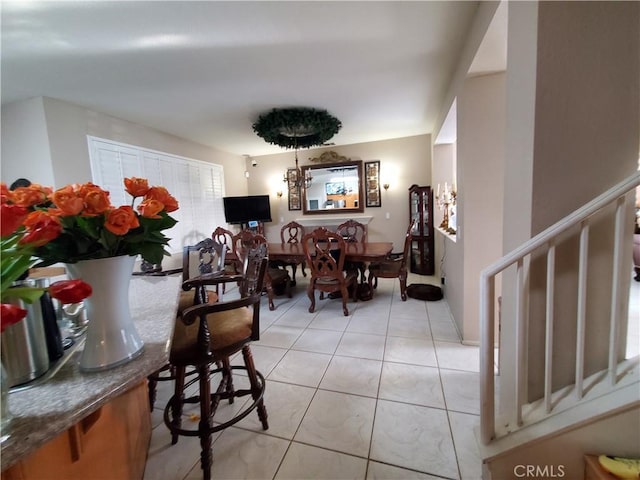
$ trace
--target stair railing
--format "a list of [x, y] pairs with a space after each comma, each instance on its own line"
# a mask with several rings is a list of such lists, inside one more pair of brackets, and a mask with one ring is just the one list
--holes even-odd
[[511, 266], [516, 265], [516, 326], [516, 360], [514, 394], [515, 400], [511, 416], [522, 426], [522, 416], [525, 400], [527, 363], [526, 336], [527, 323], [525, 306], [528, 302], [525, 273], [525, 262], [533, 251], [546, 251], [547, 275], [546, 279], [544, 404], [547, 414], [552, 410], [552, 379], [553, 365], [552, 360], [554, 309], [554, 280], [556, 239], [567, 230], [580, 224], [580, 239], [577, 306], [577, 337], [575, 387], [579, 399], [583, 397], [587, 265], [590, 216], [615, 202], [615, 217], [613, 263], [613, 279], [611, 287], [611, 306], [607, 376], [612, 387], [617, 383], [617, 354], [619, 346], [620, 309], [616, 307], [622, 293], [620, 273], [627, 255], [623, 248], [625, 227], [625, 209], [628, 193], [640, 184], [640, 171], [626, 179], [548, 228], [483, 270], [480, 276], [480, 388], [481, 410], [480, 429], [481, 441], [488, 445], [496, 435], [494, 364], [495, 306], [495, 277]]

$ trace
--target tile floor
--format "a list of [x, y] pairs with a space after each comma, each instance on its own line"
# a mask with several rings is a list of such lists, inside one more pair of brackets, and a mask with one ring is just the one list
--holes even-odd
[[[480, 479], [480, 463], [473, 432], [479, 422], [478, 347], [462, 346], [446, 302], [400, 301], [398, 280], [381, 279], [373, 301], [348, 303], [350, 316], [343, 317], [340, 300], [318, 300], [315, 314], [308, 313], [309, 301], [305, 293], [306, 281], [299, 272], [293, 298], [276, 297], [276, 311], [269, 311], [264, 297], [261, 313], [262, 339], [251, 346], [256, 365], [267, 379], [265, 398], [270, 428], [263, 432], [254, 411], [237, 425], [214, 435], [212, 479]], [[171, 446], [168, 431], [162, 421], [162, 408], [170, 395], [171, 385], [166, 381], [160, 386], [153, 416], [153, 431], [144, 480], [189, 480], [202, 478], [199, 460], [200, 447], [197, 437], [181, 437], [177, 445]], [[220, 408], [216, 416], [217, 422], [228, 418], [243, 405], [243, 400]], [[436, 283], [435, 279], [411, 274], [409, 283]], [[241, 386], [246, 378], [236, 375], [235, 384]], [[190, 422], [187, 410], [184, 422]]]
[[[349, 303], [350, 317], [343, 317], [339, 300], [318, 301], [315, 314], [307, 313], [309, 302], [305, 292], [306, 279], [299, 278], [292, 300], [282, 296], [276, 299], [276, 311], [269, 311], [264, 297], [261, 315], [262, 338], [251, 347], [257, 366], [267, 379], [265, 400], [269, 416], [270, 430], [263, 431], [254, 412], [236, 426], [214, 436], [212, 478], [217, 479], [461, 479], [478, 480], [482, 474], [474, 432], [479, 423], [478, 348], [462, 345], [446, 302], [400, 301], [397, 281], [381, 279], [373, 301]], [[197, 438], [182, 437], [177, 445], [171, 447], [168, 431], [162, 421], [162, 408], [171, 394], [171, 384], [160, 383], [157, 402], [152, 417], [154, 426], [144, 480], [194, 480], [202, 478], [199, 461], [200, 446]], [[631, 282], [627, 358], [639, 354], [640, 282]], [[232, 406], [225, 405], [218, 410], [216, 421], [225, 421], [245, 403], [240, 401]], [[436, 278], [410, 274], [409, 283], [437, 283]], [[235, 385], [243, 386], [244, 377], [236, 376]], [[186, 410], [185, 422], [191, 421]]]

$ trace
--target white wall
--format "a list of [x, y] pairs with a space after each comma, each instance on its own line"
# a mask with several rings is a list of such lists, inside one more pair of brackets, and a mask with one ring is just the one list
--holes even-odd
[[[504, 245], [507, 252], [635, 171], [637, 167], [640, 125], [638, 80], [640, 76], [638, 30], [640, 23], [640, 5], [635, 2], [513, 2], [509, 9], [508, 71], [507, 160], [505, 171], [505, 228]], [[612, 268], [611, 217], [594, 225], [590, 242], [587, 301], [586, 373], [600, 370], [607, 362], [608, 325]], [[556, 270], [559, 274], [555, 294], [554, 389], [573, 383], [575, 358], [576, 262], [577, 244], [574, 237], [558, 247]], [[528, 356], [529, 366], [527, 391], [530, 399], [539, 398], [542, 392], [544, 320], [544, 264], [535, 257], [531, 263]], [[501, 357], [514, 358], [515, 335], [513, 322], [515, 307], [510, 292], [514, 277], [509, 272], [504, 279], [501, 339]], [[505, 387], [499, 403], [506, 407], [514, 399], [508, 387], [513, 380], [513, 362], [501, 362], [501, 386]], [[628, 291], [630, 261], [621, 272], [622, 290]], [[631, 252], [631, 232], [625, 247]]]
[[[21, 172], [34, 172], [32, 182], [41, 176], [44, 184], [59, 188], [69, 183], [81, 183], [91, 180], [87, 135], [91, 135], [190, 158], [223, 165], [225, 172], [225, 187], [228, 195], [246, 195], [247, 183], [244, 177], [245, 163], [242, 157], [205, 146], [144, 126], [55, 99], [42, 98], [29, 100], [2, 107], [2, 179], [14, 180], [7, 175], [28, 176]], [[41, 171], [46, 172], [49, 178], [35, 173]], [[35, 108], [41, 103], [43, 115]], [[46, 124], [46, 137], [42, 130]]]
[[35, 183], [50, 185], [54, 185], [54, 174], [51, 162], [50, 148], [42, 96], [10, 104], [2, 107], [1, 136], [1, 166], [0, 177], [8, 186], [18, 178], [26, 178]]
[[[436, 278], [444, 278], [443, 292], [449, 304], [453, 319], [463, 319], [464, 303], [463, 271], [464, 251], [456, 245], [456, 236], [447, 235], [436, 229], [435, 248]], [[457, 185], [457, 143], [433, 145], [433, 157], [432, 170], [434, 190], [439, 183], [443, 189], [445, 181], [450, 185], [454, 183]], [[434, 226], [439, 226], [442, 221], [444, 214], [434, 203]], [[458, 323], [459, 331], [462, 331], [462, 323]]]
[[[533, 233], [537, 233], [633, 173], [637, 167], [640, 126], [640, 44], [638, 34], [640, 26], [640, 4], [621, 2], [552, 3], [540, 2], [538, 17], [537, 83], [531, 226]], [[606, 219], [592, 223], [589, 254], [589, 274], [586, 311], [587, 319], [585, 375], [606, 367], [608, 358], [608, 340], [602, 332], [607, 332], [611, 301], [610, 288], [613, 271], [613, 211]], [[576, 319], [576, 306], [565, 299], [577, 289], [577, 237], [558, 246], [556, 269], [564, 275], [556, 283], [555, 311], [558, 318]], [[531, 301], [530, 358], [543, 359], [539, 344], [544, 334], [541, 326], [543, 294], [539, 279], [544, 275], [541, 261], [532, 264]], [[559, 387], [573, 382], [573, 368], [557, 368], [554, 374], [554, 386]], [[570, 344], [575, 335], [574, 321], [559, 323], [556, 333]], [[555, 362], [565, 367], [574, 356], [574, 348], [559, 348], [555, 351]], [[530, 396], [541, 395], [541, 375], [539, 369], [529, 374]], [[632, 223], [632, 205], [628, 205], [626, 249], [631, 259]], [[628, 292], [631, 262], [624, 262], [621, 289]], [[624, 355], [624, 346], [620, 346], [619, 356]]]
[[501, 257], [502, 249], [503, 186], [502, 181], [505, 151], [506, 104], [505, 83], [505, 72], [466, 79], [457, 99], [457, 202], [458, 230], [455, 243], [447, 244], [447, 259], [451, 259], [453, 268], [449, 268], [449, 260], [445, 260], [447, 275], [447, 295], [451, 304], [455, 304], [452, 313], [466, 343], [477, 344], [479, 340], [479, 276], [482, 269]]
[[[467, 78], [467, 73], [498, 7], [499, 2], [486, 1], [480, 3], [470, 29], [461, 55], [448, 87], [437, 122], [434, 129], [433, 135], [436, 139], [454, 101], [462, 89]], [[448, 241], [444, 244], [442, 235], [438, 233], [436, 237], [438, 256], [443, 257], [440, 248], [446, 249], [445, 258], [446, 282], [444, 291], [453, 316], [464, 338], [464, 306], [466, 301], [465, 292], [465, 277], [464, 273], [465, 253], [461, 244]], [[464, 230], [464, 220], [458, 205], [458, 227]], [[459, 155], [456, 155], [458, 163], [457, 170], [459, 176], [460, 162]], [[458, 193], [461, 189], [460, 177], [457, 181]], [[470, 337], [468, 341], [473, 344], [476, 340]], [[439, 258], [435, 263], [439, 264]]]
[[[300, 167], [310, 163], [308, 158], [314, 158], [326, 151], [334, 151], [353, 160], [381, 160], [381, 183], [390, 183], [389, 191], [381, 190], [382, 204], [380, 208], [365, 208], [363, 215], [369, 215], [374, 217], [368, 228], [369, 239], [373, 241], [393, 241], [395, 251], [401, 251], [409, 220], [409, 210], [408, 189], [412, 184], [431, 185], [431, 135], [421, 135], [397, 139], [298, 151]], [[302, 217], [302, 210], [289, 212], [286, 185], [282, 180], [285, 170], [295, 165], [293, 150], [285, 153], [252, 157], [258, 162], [256, 167], [248, 166], [249, 174], [249, 194], [270, 194], [273, 222], [265, 225], [266, 236], [273, 241], [279, 241], [280, 229], [283, 224]], [[275, 194], [278, 190], [285, 192], [280, 200]], [[305, 218], [319, 217], [323, 215], [306, 215]]]
[[455, 70], [452, 75], [442, 106], [433, 130], [433, 138], [437, 139], [441, 129], [454, 102], [466, 79], [469, 69], [484, 38], [490, 24], [493, 19], [500, 2], [487, 0], [480, 2], [468, 32], [466, 40]]

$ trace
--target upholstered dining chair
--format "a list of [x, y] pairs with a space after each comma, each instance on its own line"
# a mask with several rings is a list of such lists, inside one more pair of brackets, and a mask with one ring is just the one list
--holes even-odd
[[[217, 302], [218, 298], [217, 292], [207, 288], [204, 283], [199, 285], [186, 283], [190, 279], [200, 277], [206, 279], [224, 274], [224, 269], [226, 249], [223, 245], [209, 238], [205, 238], [195, 245], [183, 247], [182, 266], [182, 274], [183, 288], [179, 296], [177, 315], [178, 320], [184, 310], [196, 304]], [[175, 371], [171, 365], [167, 364], [159, 370], [148, 376], [148, 386], [149, 402], [152, 410], [155, 403], [157, 382], [175, 380]]]
[[324, 298], [323, 293], [329, 293], [340, 292], [342, 300], [343, 312], [345, 316], [349, 315], [347, 306], [348, 288], [352, 286], [352, 300], [357, 303], [357, 273], [352, 271], [344, 271], [344, 263], [346, 246], [345, 241], [340, 235], [321, 227], [303, 236], [303, 247], [310, 272], [310, 279], [307, 291], [308, 296], [311, 302], [308, 312], [313, 313], [315, 309], [315, 289], [320, 291], [320, 299]]
[[[265, 385], [264, 377], [255, 367], [250, 347], [250, 342], [259, 340], [259, 329], [261, 294], [267, 266], [267, 244], [261, 244], [244, 252], [242, 274], [190, 279], [185, 282], [184, 287], [198, 289], [205, 285], [239, 281], [240, 298], [233, 300], [198, 304], [184, 310], [175, 327], [169, 361], [175, 370], [175, 390], [164, 410], [164, 421], [172, 436], [172, 444], [178, 443], [179, 436], [199, 436], [201, 446], [201, 465], [204, 480], [210, 480], [212, 463], [212, 434], [235, 424], [256, 408], [263, 428], [268, 429], [267, 413], [263, 400]], [[251, 395], [252, 401], [248, 406], [244, 406], [232, 419], [214, 425], [213, 417], [221, 400], [228, 400], [231, 404], [235, 398]], [[184, 405], [199, 404], [199, 421], [196, 428], [189, 428], [182, 425]], [[234, 389], [232, 370], [245, 370], [250, 385], [248, 389]], [[242, 351], [243, 366], [230, 365], [229, 357]], [[220, 374], [220, 381], [213, 392], [210, 382], [212, 374]], [[189, 387], [197, 384], [198, 388], [193, 392]], [[187, 368], [194, 368], [188, 373]]]
[[[366, 243], [367, 237], [367, 230], [365, 225], [354, 220], [351, 219], [337, 226], [336, 232], [348, 243], [359, 243], [363, 244]], [[363, 262], [345, 262], [345, 270], [358, 270], [360, 273], [360, 281], [364, 283], [365, 279], [366, 264]]]
[[[265, 286], [270, 310], [275, 310], [274, 298], [277, 291], [283, 290], [288, 297], [292, 299], [291, 286], [291, 278], [286, 269], [277, 267], [268, 267], [265, 276]], [[234, 236], [232, 241], [234, 254], [240, 261], [244, 260], [245, 252], [249, 249], [261, 244], [267, 245], [267, 239], [262, 235], [249, 230], [243, 230]]]
[[[305, 229], [303, 225], [295, 221], [291, 221], [282, 226], [280, 232], [281, 244], [301, 244], [303, 238], [305, 234]], [[297, 266], [301, 265], [301, 271], [303, 276], [306, 277], [305, 266], [304, 260], [299, 262], [279, 260], [272, 263], [275, 265], [284, 267], [288, 266], [292, 268], [292, 274], [291, 285], [296, 285], [296, 280], [295, 278], [297, 270]]]
[[378, 262], [372, 262], [369, 266], [369, 275], [368, 282], [371, 289], [377, 288], [378, 278], [399, 278], [401, 299], [406, 302], [407, 296], [407, 264], [409, 257], [409, 253], [411, 242], [411, 233], [416, 222], [415, 218], [410, 224], [407, 230], [405, 237], [403, 251], [401, 255], [392, 255], [392, 257]]

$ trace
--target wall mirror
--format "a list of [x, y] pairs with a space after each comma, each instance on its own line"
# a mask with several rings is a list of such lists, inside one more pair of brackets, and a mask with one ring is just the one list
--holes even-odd
[[311, 177], [311, 182], [302, 192], [303, 214], [333, 214], [349, 212], [364, 212], [363, 177], [363, 162], [359, 160], [336, 163], [325, 163], [317, 165], [302, 166], [303, 179], [308, 170]]

